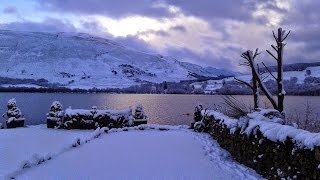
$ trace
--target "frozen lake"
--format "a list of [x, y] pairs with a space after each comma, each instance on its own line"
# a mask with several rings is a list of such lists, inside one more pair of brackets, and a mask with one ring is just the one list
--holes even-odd
[[[206, 108], [211, 109], [217, 106], [224, 106], [222, 96], [214, 95], [168, 95], [146, 94], [83, 94], [71, 93], [67, 94], [61, 93], [0, 93], [0, 111], [2, 115], [6, 110], [6, 103], [11, 98], [16, 98], [18, 106], [26, 118], [26, 124], [31, 124], [33, 125], [46, 123], [46, 115], [52, 102], [56, 100], [60, 101], [65, 108], [70, 106], [75, 109], [80, 108], [91, 109], [92, 105], [102, 109], [113, 109], [124, 108], [130, 106], [134, 107], [137, 103], [141, 103], [144, 107], [145, 111], [149, 118], [149, 123], [176, 125], [189, 124], [193, 119], [194, 108], [197, 103], [201, 103]], [[305, 113], [307, 101], [313, 108], [312, 109], [314, 114], [320, 114], [320, 97], [294, 96], [288, 96], [285, 101], [287, 116], [298, 114], [302, 116]], [[251, 96], [235, 96], [240, 100], [244, 102], [251, 103]], [[3, 117], [0, 122], [4, 121]], [[265, 104], [262, 99], [262, 104]]]

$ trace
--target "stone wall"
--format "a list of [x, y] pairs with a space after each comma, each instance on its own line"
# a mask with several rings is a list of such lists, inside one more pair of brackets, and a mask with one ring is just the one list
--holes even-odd
[[[249, 131], [247, 130], [250, 119], [247, 121], [247, 125], [243, 126], [244, 123], [233, 123], [231, 124], [224, 119], [214, 115], [205, 115], [202, 121], [197, 124], [202, 124], [200, 130], [198, 125], [195, 130], [202, 131], [209, 133], [213, 138], [217, 140], [221, 147], [229, 151], [233, 158], [237, 161], [255, 170], [264, 177], [268, 179], [279, 179], [283, 178], [288, 179], [320, 179], [320, 147], [318, 146], [311, 148], [306, 146], [302, 143], [293, 138], [287, 137], [283, 141], [272, 139], [272, 140], [264, 135], [265, 129], [261, 130], [261, 125], [258, 125]], [[318, 139], [319, 133], [310, 133], [310, 135], [315, 135], [313, 136]], [[308, 133], [301, 129], [303, 135], [309, 135]], [[276, 125], [279, 126], [287, 127], [287, 125]], [[274, 133], [279, 133], [275, 131]]]

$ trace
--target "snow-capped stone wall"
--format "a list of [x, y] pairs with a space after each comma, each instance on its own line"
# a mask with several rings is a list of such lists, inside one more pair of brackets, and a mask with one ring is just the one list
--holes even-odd
[[283, 125], [284, 123], [280, 116], [272, 110], [262, 110], [248, 114], [247, 117], [239, 119], [233, 119], [218, 112], [214, 111], [202, 110], [202, 121], [196, 122], [194, 126], [195, 131], [203, 131], [208, 133], [215, 138], [222, 147], [230, 152], [234, 159], [245, 165], [254, 169], [260, 174], [268, 179], [320, 179], [320, 133], [313, 133], [287, 125]]

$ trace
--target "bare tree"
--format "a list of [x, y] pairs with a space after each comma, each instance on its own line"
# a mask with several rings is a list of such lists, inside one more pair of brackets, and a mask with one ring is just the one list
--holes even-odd
[[[278, 106], [276, 101], [273, 97], [269, 90], [266, 87], [263, 81], [263, 79], [259, 71], [259, 69], [255, 62], [255, 58], [260, 54], [258, 51], [258, 49], [257, 48], [255, 52], [253, 55], [253, 51], [249, 50], [243, 53], [242, 53], [241, 57], [245, 59], [246, 61], [246, 62], [242, 64], [249, 66], [251, 68], [252, 72], [253, 80], [255, 80], [256, 88], [258, 88], [259, 87], [264, 94], [265, 94], [267, 98], [271, 103], [274, 108], [274, 109], [278, 109]], [[257, 89], [254, 93], [254, 97], [258, 98], [258, 91]], [[250, 85], [249, 83], [246, 84]], [[244, 84], [244, 81], [243, 82]]]
[[[252, 90], [254, 99], [254, 109], [257, 109], [259, 106], [259, 98], [258, 83], [257, 78], [258, 78], [254, 72], [254, 70], [255, 69], [251, 68], [252, 72], [252, 84], [249, 83], [244, 81], [237, 78], [234, 78], [238, 83], [243, 84], [250, 88]], [[252, 58], [253, 64], [254, 64], [255, 57], [261, 53], [258, 53], [258, 49], [256, 49], [256, 53], [255, 54]], [[246, 62], [243, 63], [239, 65], [243, 65], [251, 67], [250, 63]], [[240, 56], [248, 61], [245, 55], [243, 54]]]
[[285, 39], [287, 38], [290, 33], [290, 30], [287, 34], [286, 31], [281, 28], [278, 29], [277, 37], [274, 31], [273, 32], [273, 36], [276, 42], [276, 46], [272, 45], [270, 46], [276, 51], [277, 55], [276, 56], [269, 51], [270, 50], [266, 50], [268, 54], [270, 54], [277, 62], [277, 76], [276, 78], [264, 63], [263, 64], [267, 70], [276, 81], [277, 82], [278, 90], [277, 97], [278, 95], [278, 102], [277, 107], [276, 109], [280, 112], [284, 114], [284, 98], [286, 93], [284, 89], [283, 82], [283, 50], [286, 44], [285, 42], [284, 44]]

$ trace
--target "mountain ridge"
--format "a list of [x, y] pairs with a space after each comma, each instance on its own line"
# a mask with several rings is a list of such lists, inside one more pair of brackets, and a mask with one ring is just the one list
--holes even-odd
[[198, 79], [191, 74], [196, 74], [202, 77], [232, 76], [238, 74], [233, 72], [210, 67], [203, 67], [190, 63], [179, 61], [173, 58], [141, 52], [128, 48], [113, 41], [83, 33], [61, 33], [25, 32], [0, 30], [0, 58], [1, 62], [0, 71], [0, 77], [14, 78], [19, 79], [45, 79], [50, 83], [55, 83], [68, 88], [90, 89], [93, 88], [124, 88], [134, 85], [138, 85], [145, 82], [158, 83], [166, 81], [178, 82], [182, 80], [191, 80]]

